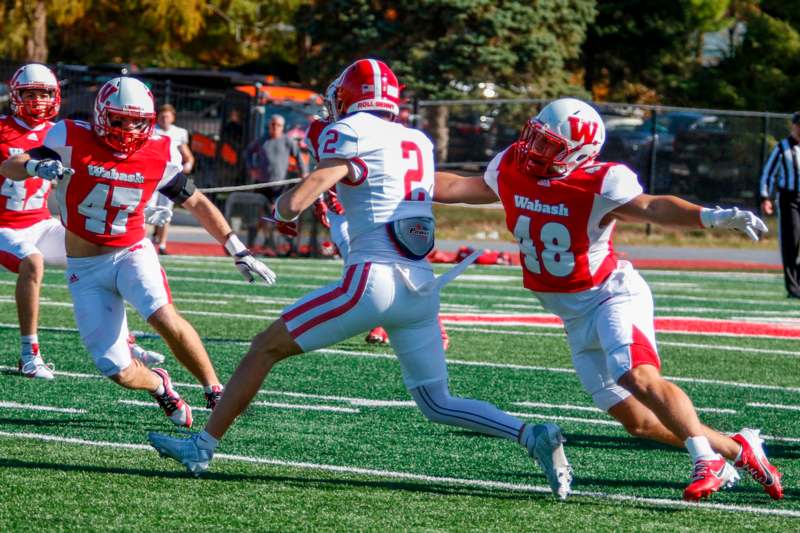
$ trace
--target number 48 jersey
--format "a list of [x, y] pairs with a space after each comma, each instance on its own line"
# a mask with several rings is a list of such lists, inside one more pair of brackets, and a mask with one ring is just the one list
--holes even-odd
[[320, 136], [318, 153], [321, 160], [334, 158], [348, 160], [355, 174], [354, 179], [344, 178], [337, 185], [338, 198], [344, 206], [354, 253], [358, 246], [357, 237], [379, 228], [383, 229], [386, 223], [396, 220], [414, 217], [432, 217], [432, 195], [434, 179], [433, 150], [432, 143], [421, 131], [382, 119], [366, 112], [361, 112], [349, 116], [326, 127]]
[[612, 246], [611, 237], [615, 223], [601, 225], [603, 218], [616, 208], [630, 201], [643, 192], [635, 174], [624, 165], [613, 163], [598, 163], [575, 171], [564, 179], [536, 179], [517, 170], [511, 149], [497, 155], [487, 168], [484, 179], [499, 197], [505, 210], [507, 227], [519, 241], [524, 287], [537, 292], [575, 293], [600, 285], [617, 266], [617, 259]]
[[71, 166], [76, 173], [58, 183], [57, 191], [62, 224], [71, 232], [92, 243], [103, 246], [126, 247], [141, 241], [145, 236], [144, 208], [155, 191], [169, 183], [181, 170], [181, 157], [176, 148], [172, 147], [169, 137], [154, 135], [137, 151], [126, 157], [113, 151], [97, 139], [90, 124], [80, 121], [64, 120], [55, 124], [45, 139], [45, 145], [59, 153], [65, 166]]

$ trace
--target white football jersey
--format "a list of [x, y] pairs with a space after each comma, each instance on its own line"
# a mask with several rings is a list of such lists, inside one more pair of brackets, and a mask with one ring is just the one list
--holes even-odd
[[432, 217], [432, 197], [434, 178], [433, 144], [421, 131], [379, 118], [369, 113], [361, 112], [346, 117], [326, 127], [319, 139], [319, 160], [336, 158], [348, 160], [353, 170], [354, 179], [345, 178], [338, 183], [336, 188], [347, 219], [351, 241], [351, 250], [348, 264], [366, 261], [381, 262], [404, 260], [390, 239], [385, 226], [391, 221], [414, 217]]

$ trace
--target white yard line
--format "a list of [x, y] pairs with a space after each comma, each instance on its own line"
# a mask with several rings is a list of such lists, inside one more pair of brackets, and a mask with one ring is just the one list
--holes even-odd
[[[361, 412], [357, 409], [335, 406], [310, 404], [292, 404], [277, 402], [269, 402], [257, 401], [250, 404], [258, 406], [278, 408], [315, 411], [330, 412], [351, 413], [356, 414]], [[158, 403], [133, 400], [118, 399], [118, 403], [142, 407], [155, 408], [159, 408]], [[199, 411], [210, 412], [210, 409], [202, 407], [191, 407], [192, 411]]]
[[[282, 460], [220, 453], [215, 455], [215, 459], [231, 461], [345, 474], [417, 481], [429, 484], [433, 483], [542, 494], [551, 494], [549, 487], [485, 480], [432, 476], [416, 473], [346, 466]], [[707, 502], [691, 503], [676, 499], [660, 498], [646, 498], [595, 491], [574, 491], [572, 497], [585, 497], [659, 508], [668, 508], [710, 510], [733, 512], [747, 512], [755, 514], [800, 518], [800, 511], [743, 505], [725, 504]], [[152, 447], [145, 445], [80, 439], [25, 432], [20, 433], [0, 431], [2, 437], [117, 449], [148, 451], [152, 453]]]
[[0, 401], [0, 408], [4, 409], [21, 410], [28, 410], [39, 411], [54, 412], [72, 414], [85, 414], [88, 412], [84, 409], [68, 408], [40, 405], [26, 404], [8, 401]]
[[796, 411], [800, 411], [800, 405], [773, 404], [769, 403], [753, 402], [745, 404], [750, 407], [763, 408]]
[[[529, 407], [561, 410], [570, 411], [581, 411], [599, 413], [603, 413], [605, 412], [596, 407], [570, 404], [557, 404], [538, 402], [523, 401], [521, 402], [513, 402], [513, 405], [517, 405], [523, 407]], [[736, 414], [737, 410], [722, 408], [700, 407], [695, 406], [695, 409], [699, 412], [703, 412], [719, 414]]]

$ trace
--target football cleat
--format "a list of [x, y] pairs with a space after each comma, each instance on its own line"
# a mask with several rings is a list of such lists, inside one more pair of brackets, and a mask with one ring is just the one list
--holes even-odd
[[211, 392], [205, 392], [206, 406], [208, 409], [213, 410], [217, 405], [221, 399], [223, 395], [223, 389], [222, 385], [213, 385]]
[[151, 368], [163, 364], [165, 360], [165, 356], [157, 352], [145, 349], [135, 343], [135, 336], [129, 335], [128, 342], [132, 358], [139, 359], [146, 367]]
[[158, 452], [161, 457], [170, 458], [180, 463], [186, 467], [188, 471], [197, 476], [207, 471], [211, 460], [213, 456], [213, 451], [208, 450], [199, 446], [197, 440], [199, 435], [193, 434], [188, 438], [177, 438], [155, 432], [148, 432], [148, 439], [150, 443]]
[[709, 496], [713, 493], [718, 491], [722, 488], [730, 488], [741, 478], [733, 467], [722, 457], [718, 455], [716, 459], [699, 459], [694, 464], [694, 468], [691, 482], [684, 491], [683, 495], [683, 499], [689, 501], [698, 501]]
[[554, 495], [561, 500], [566, 500], [571, 493], [571, 484], [573, 477], [573, 470], [566, 457], [563, 445], [566, 441], [558, 425], [550, 423], [526, 426], [523, 434], [522, 441], [527, 449], [530, 456], [539, 466], [542, 470]]
[[382, 344], [389, 344], [389, 338], [387, 333], [382, 327], [378, 326], [378, 327], [372, 329], [366, 336], [365, 341], [369, 344], [379, 345]]
[[45, 363], [41, 355], [37, 353], [36, 355], [23, 357], [18, 360], [18, 371], [24, 377], [40, 379], [53, 380], [55, 376], [53, 372], [54, 368], [53, 363]]
[[167, 371], [161, 368], [155, 368], [151, 370], [162, 379], [164, 387], [164, 393], [159, 395], [152, 392], [150, 393], [165, 413], [168, 418], [177, 426], [182, 427], [191, 428], [192, 424], [192, 414], [189, 406], [172, 387], [171, 380]]
[[781, 481], [782, 474], [769, 462], [763, 449], [763, 441], [760, 437], [760, 430], [746, 428], [732, 436], [733, 440], [740, 444], [742, 448], [739, 459], [733, 464], [736, 468], [746, 470], [754, 480], [761, 484], [764, 490], [772, 499], [779, 500], [783, 498], [783, 491]]

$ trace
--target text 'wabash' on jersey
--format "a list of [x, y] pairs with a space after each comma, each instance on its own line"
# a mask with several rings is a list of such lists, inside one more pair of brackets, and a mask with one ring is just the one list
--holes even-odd
[[432, 195], [434, 179], [433, 148], [431, 141], [421, 131], [382, 119], [366, 112], [358, 112], [331, 124], [324, 129], [319, 139], [319, 160], [332, 159], [348, 160], [355, 177], [347, 177], [336, 183], [339, 199], [344, 207], [352, 240], [393, 220], [416, 217], [432, 217]]
[[562, 179], [538, 179], [521, 173], [514, 162], [513, 149], [508, 149], [496, 156], [487, 169], [484, 179], [500, 198], [506, 213], [507, 226], [519, 243], [524, 286], [532, 291], [569, 293], [586, 290], [601, 284], [618, 265], [611, 241], [614, 222], [601, 227], [601, 222], [608, 213], [632, 200], [643, 192], [635, 174], [626, 166], [614, 163], [598, 163], [579, 169]]
[[96, 137], [90, 124], [81, 121], [66, 120], [56, 123], [43, 143], [60, 154], [65, 166], [71, 166], [76, 173], [59, 183], [57, 193], [62, 223], [69, 231], [96, 245], [118, 247], [130, 246], [145, 238], [144, 209], [154, 192], [168, 184], [181, 170], [181, 156], [167, 136], [153, 135], [140, 149], [126, 157], [110, 149]]
[[[52, 217], [47, 207], [47, 201], [51, 188], [50, 182], [39, 178], [30, 178], [20, 181], [14, 181], [0, 176], [0, 228], [22, 229]], [[42, 144], [53, 123], [48, 121], [31, 128], [12, 115], [0, 116], [0, 163], [12, 156], [23, 153]]]

